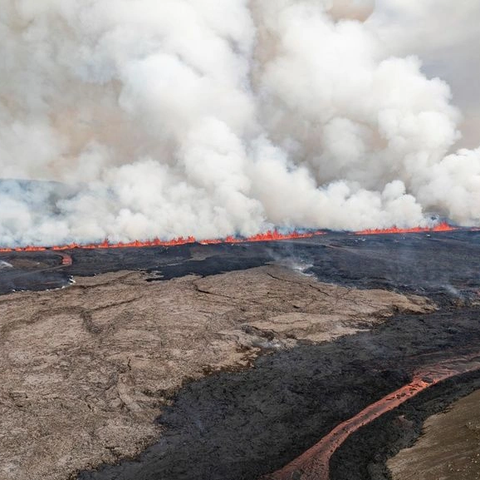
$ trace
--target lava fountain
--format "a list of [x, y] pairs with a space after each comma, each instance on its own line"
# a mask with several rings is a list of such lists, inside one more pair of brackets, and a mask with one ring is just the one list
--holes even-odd
[[12, 248], [0, 248], [0, 253], [21, 252], [39, 252], [48, 250], [59, 251], [81, 249], [89, 250], [98, 249], [138, 248], [147, 247], [170, 247], [198, 243], [204, 245], [223, 244], [235, 244], [257, 242], [261, 242], [291, 240], [306, 238], [312, 238], [316, 236], [325, 234], [325, 232], [318, 231], [305, 233], [295, 231], [284, 235], [277, 230], [262, 233], [249, 237], [241, 238], [230, 236], [223, 239], [216, 239], [198, 240], [192, 236], [185, 238], [181, 237], [166, 241], [158, 239], [141, 241], [137, 240], [130, 242], [125, 242], [112, 243], [107, 240], [101, 243], [95, 244], [83, 244], [75, 243], [64, 245], [47, 247], [43, 246], [32, 246]]
[[[0, 248], [0, 253], [23, 252], [39, 252], [48, 250], [59, 251], [81, 249], [89, 250], [98, 249], [136, 248], [149, 247], [170, 247], [198, 243], [203, 245], [226, 244], [238, 244], [256, 242], [263, 242], [289, 240], [306, 239], [321, 235], [326, 235], [326, 231], [301, 232], [295, 231], [284, 234], [276, 230], [271, 230], [249, 237], [242, 238], [231, 236], [221, 239], [214, 239], [198, 240], [192, 236], [184, 238], [184, 237], [168, 240], [161, 240], [157, 238], [150, 240], [112, 243], [107, 239], [101, 243], [93, 244], [87, 244], [73, 243], [65, 245], [53, 246], [49, 247], [43, 246], [32, 246], [8, 248]], [[377, 229], [352, 232], [356, 235], [406, 234], [413, 233], [425, 233], [448, 232], [458, 230], [458, 228], [452, 226], [447, 223], [441, 223], [432, 227], [416, 227], [408, 229], [402, 229], [394, 227], [387, 229]]]
[[406, 229], [394, 227], [387, 229], [373, 229], [356, 232], [355, 231], [356, 235], [370, 235], [393, 234], [398, 234], [421, 233], [450, 232], [459, 229], [456, 227], [454, 227], [445, 222], [443, 222], [438, 224], [433, 227], [417, 227]]

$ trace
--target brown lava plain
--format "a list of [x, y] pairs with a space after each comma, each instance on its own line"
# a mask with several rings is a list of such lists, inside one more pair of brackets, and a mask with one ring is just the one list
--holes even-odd
[[[0, 254], [0, 284], [2, 315], [0, 321], [2, 366], [0, 394], [0, 480], [58, 479], [187, 480], [254, 480], [278, 470], [311, 447], [336, 426], [410, 381], [417, 369], [463, 356], [480, 355], [479, 291], [480, 287], [480, 232], [455, 232], [427, 235], [358, 237], [336, 233], [307, 240], [251, 244], [65, 252], [74, 260], [70, 266], [54, 252]], [[480, 386], [478, 372], [470, 372], [435, 386], [352, 434], [331, 458], [330, 479], [389, 479], [386, 460], [416, 440], [425, 419]]]

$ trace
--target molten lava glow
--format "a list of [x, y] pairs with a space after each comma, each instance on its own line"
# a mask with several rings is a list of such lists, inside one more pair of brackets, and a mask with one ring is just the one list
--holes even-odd
[[[48, 247], [36, 247], [32, 246], [13, 248], [4, 248], [0, 249], [0, 253], [21, 252], [39, 252], [48, 250], [55, 251], [62, 251], [78, 249], [108, 249], [129, 248], [152, 247], [169, 247], [197, 243], [197, 241], [194, 237], [180, 238], [162, 242], [159, 238], [149, 241], [136, 241], [125, 243], [121, 242], [117, 243], [111, 243], [107, 240], [99, 244], [87, 244], [85, 245], [74, 243], [67, 245]], [[224, 239], [215, 239], [198, 241], [201, 245], [220, 244], [225, 243], [230, 244], [234, 244], [254, 242], [262, 242], [309, 238], [325, 234], [321, 231], [304, 233], [295, 232], [283, 234], [275, 230], [259, 234], [251, 237], [245, 238], [228, 237]]]
[[[164, 241], [157, 238], [153, 240], [145, 241], [136, 241], [125, 243], [121, 242], [117, 243], [111, 243], [107, 240], [98, 244], [82, 244], [74, 243], [67, 245], [48, 247], [31, 246], [14, 248], [0, 248], [0, 253], [21, 252], [38, 252], [48, 250], [57, 251], [61, 251], [77, 249], [108, 249], [127, 248], [156, 247], [160, 246], [167, 247], [177, 246], [195, 243], [199, 243], [203, 245], [220, 244], [224, 243], [229, 244], [234, 244], [254, 242], [262, 242], [288, 240], [306, 238], [311, 238], [319, 235], [323, 235], [327, 232], [318, 231], [306, 233], [300, 233], [295, 231], [287, 234], [282, 234], [277, 229], [245, 238], [241, 238], [230, 236], [224, 239], [213, 239], [197, 241], [194, 237], [180, 238]], [[380, 230], [367, 230], [355, 232], [356, 235], [406, 234], [411, 233], [448, 232], [458, 229], [444, 222], [430, 228], [418, 227], [407, 229], [401, 229], [395, 228]]]
[[330, 480], [330, 460], [333, 454], [350, 435], [384, 414], [391, 411], [428, 388], [441, 382], [464, 373], [480, 369], [480, 359], [476, 354], [469, 357], [461, 357], [448, 360], [435, 365], [426, 366], [422, 369], [416, 372], [411, 382], [369, 406], [353, 417], [340, 424], [335, 428], [317, 444], [285, 467], [271, 475], [266, 476], [263, 480]]
[[447, 232], [456, 230], [456, 228], [452, 226], [445, 222], [444, 222], [432, 227], [416, 227], [408, 229], [401, 229], [394, 227], [387, 229], [379, 229], [367, 230], [356, 232], [357, 235], [368, 235], [391, 234], [398, 234], [417, 233], [440, 232]]

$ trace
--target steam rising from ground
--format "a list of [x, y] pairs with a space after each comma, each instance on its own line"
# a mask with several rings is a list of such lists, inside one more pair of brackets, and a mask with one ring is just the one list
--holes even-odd
[[[269, 227], [350, 229], [427, 224], [434, 213], [466, 226], [480, 224], [480, 149], [455, 151], [461, 115], [452, 105], [450, 88], [441, 80], [425, 76], [419, 58], [394, 56], [412, 51], [404, 35], [405, 52], [401, 51], [401, 35], [389, 25], [388, 15], [375, 14], [366, 22], [374, 3], [368, 0], [134, 0], [4, 0], [0, 14], [0, 176], [8, 181], [0, 182], [0, 243], [4, 245], [62, 243], [72, 241], [125, 240], [193, 235], [199, 238], [254, 234]], [[411, 12], [430, 18], [437, 4], [429, 1], [430, 10], [407, 1]], [[396, 7], [398, 0], [382, 0]], [[42, 181], [20, 183], [17, 179]]]

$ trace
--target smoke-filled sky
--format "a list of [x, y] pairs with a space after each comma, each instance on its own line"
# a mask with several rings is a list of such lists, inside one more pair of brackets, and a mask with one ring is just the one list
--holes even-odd
[[426, 225], [436, 215], [462, 225], [480, 225], [480, 2], [464, 0], [368, 0], [3, 0], [0, 15], [0, 179], [0, 245], [45, 244], [176, 237], [193, 235], [200, 239], [237, 234], [247, 236], [272, 227], [353, 230], [377, 227]]

